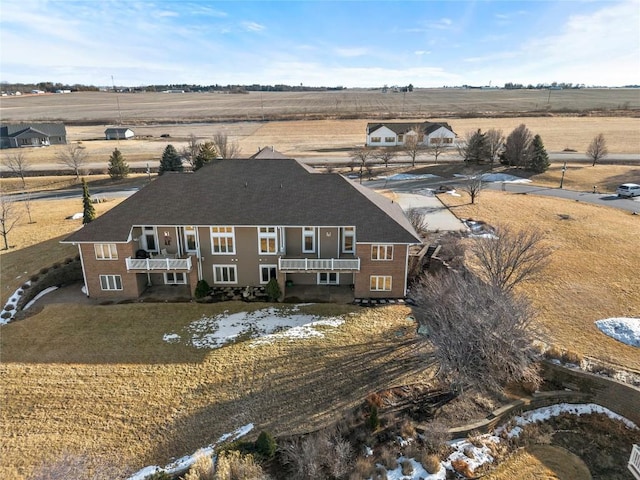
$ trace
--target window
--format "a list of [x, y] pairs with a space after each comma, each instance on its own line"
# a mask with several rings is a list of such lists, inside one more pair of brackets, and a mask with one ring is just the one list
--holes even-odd
[[172, 239], [170, 235], [170, 232], [166, 231], [163, 232], [164, 244], [166, 246], [171, 246]]
[[220, 284], [233, 284], [237, 283], [237, 270], [235, 265], [226, 266], [220, 265], [213, 265], [214, 273], [214, 282]]
[[182, 284], [186, 284], [186, 278], [185, 273], [181, 272], [164, 272], [164, 280], [165, 284], [169, 285]]
[[343, 231], [342, 245], [342, 249], [343, 253], [355, 253], [355, 227], [345, 227], [341, 230]]
[[185, 250], [188, 251], [193, 252], [197, 251], [196, 235], [196, 231], [195, 227], [189, 226], [184, 227], [185, 246]]
[[315, 252], [315, 227], [303, 227], [303, 238], [302, 243], [303, 241], [302, 249], [303, 253], [311, 253]]
[[273, 254], [277, 253], [276, 238], [277, 240], [276, 231], [276, 227], [258, 227], [259, 249], [259, 254]]
[[100, 284], [102, 290], [122, 290], [122, 283], [120, 275], [100, 275]]
[[318, 274], [317, 283], [321, 285], [337, 285], [339, 282], [339, 274], [336, 272], [322, 272]]
[[398, 134], [398, 142], [401, 143], [404, 141], [404, 134]]
[[116, 244], [94, 244], [96, 259], [101, 260], [118, 260], [118, 255], [117, 251]]
[[370, 278], [370, 291], [391, 291], [392, 287], [392, 276], [381, 276], [372, 275]]
[[385, 143], [393, 143], [395, 142], [395, 138], [393, 137], [385, 137]]
[[372, 245], [372, 249], [371, 258], [373, 260], [393, 260], [393, 245]]
[[212, 252], [222, 254], [235, 254], [234, 227], [223, 226], [221, 227], [211, 227], [212, 247]]
[[157, 245], [155, 231], [154, 227], [150, 226], [143, 226], [143, 248], [148, 251], [153, 251], [153, 252], [157, 251]]
[[277, 279], [277, 265], [260, 265], [260, 284], [266, 284], [272, 279]]
[[371, 137], [371, 143], [380, 143], [381, 141], [381, 137]]
[[449, 137], [434, 137], [429, 139], [430, 144], [449, 144], [453, 143], [453, 139]]

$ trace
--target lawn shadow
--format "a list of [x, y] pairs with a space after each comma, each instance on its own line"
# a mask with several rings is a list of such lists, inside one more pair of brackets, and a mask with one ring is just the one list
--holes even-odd
[[263, 362], [258, 356], [248, 361], [242, 375], [204, 384], [188, 394], [190, 398], [197, 397], [211, 399], [207, 405], [173, 423], [167, 430], [167, 435], [157, 446], [151, 457], [161, 459], [190, 453], [215, 441], [219, 436], [252, 422], [256, 427], [247, 438], [254, 439], [262, 429], [278, 436], [308, 433], [341, 422], [349, 411], [361, 405], [369, 394], [391, 387], [412, 383], [435, 364], [425, 341], [414, 338], [393, 341], [386, 340], [346, 345], [328, 350], [320, 345], [306, 345], [302, 342], [278, 356], [274, 356]]

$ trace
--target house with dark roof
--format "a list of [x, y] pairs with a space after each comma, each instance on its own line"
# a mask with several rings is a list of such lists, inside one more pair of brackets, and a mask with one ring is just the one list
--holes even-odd
[[123, 140], [132, 138], [136, 135], [134, 133], [131, 129], [124, 127], [110, 127], [105, 130], [105, 140]]
[[408, 136], [417, 136], [418, 142], [425, 146], [436, 144], [449, 145], [453, 146], [456, 136], [451, 127], [448, 123], [437, 123], [425, 121], [421, 123], [394, 122], [376, 123], [368, 123], [366, 134], [366, 145], [372, 147], [379, 147], [400, 146], [404, 145]]
[[320, 173], [294, 159], [278, 158], [256, 158], [232, 160], [215, 160], [195, 172], [183, 173], [167, 172], [112, 209], [67, 237], [63, 242], [78, 245], [87, 295], [99, 299], [137, 298], [149, 288], [160, 285], [188, 285], [193, 296], [198, 280], [205, 280], [212, 287], [261, 287], [275, 277], [283, 293], [290, 286], [312, 285], [325, 290], [335, 285], [351, 286], [354, 298], [403, 298], [407, 290], [409, 247], [422, 242], [398, 204], [338, 174]]
[[4, 124], [0, 125], [0, 148], [36, 147], [67, 143], [66, 136], [66, 129], [63, 123], [31, 123], [29, 124]]

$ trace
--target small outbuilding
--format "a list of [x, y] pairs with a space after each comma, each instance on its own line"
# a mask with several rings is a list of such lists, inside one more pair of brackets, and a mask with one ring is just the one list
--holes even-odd
[[125, 127], [110, 127], [105, 130], [105, 136], [106, 140], [126, 140], [134, 137], [135, 136], [134, 132], [130, 129]]

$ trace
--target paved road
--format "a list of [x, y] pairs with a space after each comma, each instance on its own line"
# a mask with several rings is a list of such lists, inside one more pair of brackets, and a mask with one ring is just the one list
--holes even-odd
[[[340, 152], [338, 156], [314, 156], [297, 155], [296, 158], [301, 161], [310, 165], [325, 165], [329, 164], [338, 165], [343, 165], [350, 162], [349, 152]], [[591, 161], [582, 153], [549, 152], [549, 157], [551, 162], [590, 163]], [[640, 163], [640, 153], [632, 153], [630, 154], [611, 154], [606, 158], [605, 163], [635, 164]], [[148, 166], [155, 168], [159, 166], [159, 160], [151, 159], [147, 161], [133, 161], [128, 163], [131, 168], [144, 169]], [[33, 164], [30, 169], [40, 171], [50, 171], [54, 170], [58, 171], [64, 168], [59, 164], [54, 162], [49, 164]], [[438, 158], [438, 163], [458, 162], [463, 159], [457, 154], [448, 153]], [[107, 166], [107, 161], [101, 162], [90, 162], [83, 165], [83, 169], [94, 170], [104, 170]], [[405, 156], [399, 156], [390, 163], [394, 165], [398, 165], [410, 163], [410, 159]], [[429, 155], [424, 155], [415, 163], [420, 164], [433, 164], [433, 157]], [[4, 165], [0, 164], [0, 173], [9, 171]]]
[[[567, 199], [622, 209], [636, 213], [640, 213], [640, 196], [633, 199], [622, 199], [613, 194], [606, 194], [575, 191], [557, 188], [537, 186], [524, 183], [514, 183], [486, 182], [485, 188], [496, 190], [501, 190], [512, 193], [548, 196]], [[438, 178], [423, 179], [392, 180], [384, 179], [366, 181], [362, 184], [373, 189], [387, 189], [403, 193], [418, 193], [422, 190], [429, 189], [437, 189], [441, 184], [461, 189], [465, 180], [461, 178], [448, 179]]]

